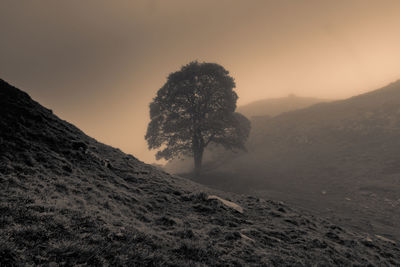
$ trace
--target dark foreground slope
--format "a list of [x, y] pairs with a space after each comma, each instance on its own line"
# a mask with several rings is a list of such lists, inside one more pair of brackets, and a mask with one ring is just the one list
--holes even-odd
[[[48, 110], [31, 100], [28, 95], [0, 80], [0, 265], [33, 265], [70, 266], [79, 264], [119, 266], [146, 265], [160, 266], [245, 265], [308, 266], [316, 264], [325, 265], [400, 265], [400, 250], [398, 245], [383, 238], [350, 231], [324, 220], [305, 214], [301, 214], [282, 204], [253, 197], [234, 195], [212, 191], [186, 180], [159, 171], [116, 149], [99, 143], [68, 123], [59, 119]], [[208, 199], [209, 194], [215, 194], [240, 204], [244, 209], [243, 214], [218, 200]]]

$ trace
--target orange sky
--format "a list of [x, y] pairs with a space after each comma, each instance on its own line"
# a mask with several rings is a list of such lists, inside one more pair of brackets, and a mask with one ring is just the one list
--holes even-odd
[[165, 81], [167, 75], [192, 60], [217, 62], [230, 71], [236, 82], [240, 105], [262, 98], [285, 96], [291, 93], [303, 96], [312, 96], [324, 98], [343, 98], [378, 88], [400, 78], [400, 1], [338, 0], [274, 0], [244, 1], [213, 0], [191, 1], [184, 0], [152, 1], [148, 0], [138, 1], [119, 0], [23, 1], [3, 0], [0, 4], [0, 77], [29, 93], [44, 105], [51, 108], [61, 117], [75, 124], [88, 134], [103, 142], [120, 148], [146, 162], [154, 162], [153, 152], [147, 151], [144, 135], [148, 121], [148, 104]]

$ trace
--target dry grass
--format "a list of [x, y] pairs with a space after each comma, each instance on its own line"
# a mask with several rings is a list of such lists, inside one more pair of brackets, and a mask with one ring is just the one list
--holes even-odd
[[[253, 266], [368, 265], [400, 265], [400, 250], [398, 245], [372, 236], [368, 240], [365, 234], [348, 231], [321, 219], [297, 212], [282, 204], [253, 197], [234, 195], [211, 190], [184, 179], [167, 174], [113, 148], [99, 143], [71, 125], [61, 120], [32, 100], [23, 93], [0, 80], [0, 265], [11, 266], [37, 265], [70, 266], [83, 265], [106, 266]], [[219, 201], [208, 199], [208, 195], [216, 195], [240, 205], [243, 209], [243, 214], [224, 205]]]

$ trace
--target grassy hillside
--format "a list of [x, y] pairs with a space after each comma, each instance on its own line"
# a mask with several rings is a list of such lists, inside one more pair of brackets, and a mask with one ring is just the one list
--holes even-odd
[[[294, 210], [284, 204], [249, 196], [230, 194], [208, 189], [185, 179], [167, 174], [141, 162], [132, 156], [100, 143], [89, 137], [72, 125], [59, 119], [49, 110], [42, 107], [23, 92], [0, 80], [0, 266], [27, 265], [62, 266], [88, 265], [104, 266], [263, 266], [358, 265], [400, 265], [400, 249], [397, 244], [378, 236], [342, 228], [326, 220]], [[243, 212], [233, 204], [209, 195], [216, 195], [243, 207]]]
[[[249, 153], [242, 154], [216, 170], [206, 173], [202, 181], [222, 188], [229, 187], [234, 191], [250, 192], [283, 200], [311, 209], [334, 218], [338, 213], [347, 219], [345, 223], [364, 230], [386, 235], [391, 238], [400, 239], [400, 233], [397, 226], [400, 222], [400, 165], [397, 158], [400, 153], [400, 82], [395, 82], [381, 89], [345, 100], [319, 104], [303, 109], [282, 114], [275, 117], [260, 117], [253, 119], [251, 136], [248, 145]], [[225, 179], [219, 177], [230, 177], [230, 179]]]

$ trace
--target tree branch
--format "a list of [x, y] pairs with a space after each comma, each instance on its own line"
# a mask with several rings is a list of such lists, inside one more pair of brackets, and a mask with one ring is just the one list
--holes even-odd
[[209, 138], [207, 142], [205, 143], [204, 147], [206, 147], [212, 140], [215, 135], [214, 132]]

